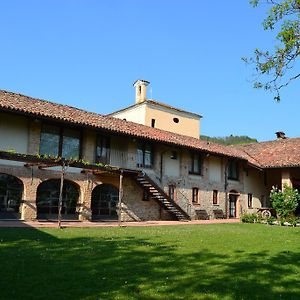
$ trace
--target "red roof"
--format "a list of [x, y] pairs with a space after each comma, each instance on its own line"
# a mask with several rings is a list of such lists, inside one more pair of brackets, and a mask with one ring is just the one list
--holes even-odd
[[273, 168], [292, 167], [296, 167], [300, 166], [300, 138], [289, 138], [285, 139], [280, 139], [266, 142], [254, 143], [243, 145], [233, 146], [233, 148], [241, 150], [248, 155], [248, 161], [254, 164], [259, 165], [263, 168]]
[[197, 118], [202, 118], [202, 116], [201, 115], [177, 108], [174, 107], [161, 102], [159, 102], [153, 99], [147, 99], [142, 102], [138, 103], [136, 103], [132, 105], [108, 114], [108, 116], [111, 116], [117, 114], [121, 112], [126, 111], [139, 106], [146, 104], [151, 104], [155, 106], [163, 107], [168, 109], [171, 110], [182, 113], [190, 115]]
[[238, 158], [247, 160], [248, 156], [238, 149], [221, 145], [174, 133], [150, 127], [127, 121], [86, 111], [72, 107], [34, 98], [27, 96], [6, 91], [0, 90], [0, 109], [8, 111], [17, 112], [28, 115], [43, 118], [49, 118], [53, 120], [66, 122], [72, 124], [84, 127], [91, 127], [116, 133], [159, 142], [185, 147], [218, 155]]

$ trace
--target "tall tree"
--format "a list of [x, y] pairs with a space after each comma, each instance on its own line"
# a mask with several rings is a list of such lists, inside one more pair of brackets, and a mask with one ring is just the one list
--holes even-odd
[[262, 75], [267, 79], [261, 82], [260, 78], [254, 82], [254, 88], [261, 88], [275, 93], [274, 99], [280, 102], [280, 90], [288, 85], [293, 81], [300, 78], [300, 72], [295, 65], [300, 55], [300, 0], [251, 0], [250, 3], [255, 7], [263, 3], [269, 4], [269, 8], [267, 16], [263, 22], [264, 31], [265, 30], [277, 31], [276, 39], [279, 43], [270, 51], [263, 51], [259, 49], [255, 49], [253, 58], [242, 58], [248, 63], [254, 63], [258, 75]]

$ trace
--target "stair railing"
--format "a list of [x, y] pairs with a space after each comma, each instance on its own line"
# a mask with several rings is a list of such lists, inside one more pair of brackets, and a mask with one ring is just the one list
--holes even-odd
[[159, 184], [154, 181], [143, 171], [139, 173], [146, 179], [144, 180], [146, 180], [156, 188], [170, 203], [184, 215], [189, 219], [190, 219], [190, 215], [179, 205], [172, 199], [166, 193], [159, 185]]
[[[187, 215], [188, 214], [190, 218], [192, 214], [192, 207], [193, 207], [186, 195], [183, 193], [178, 189], [176, 190], [177, 194], [177, 199], [180, 201], [177, 201], [178, 205], [181, 206], [182, 209], [186, 211]], [[178, 199], [178, 194], [180, 195], [181, 199]]]

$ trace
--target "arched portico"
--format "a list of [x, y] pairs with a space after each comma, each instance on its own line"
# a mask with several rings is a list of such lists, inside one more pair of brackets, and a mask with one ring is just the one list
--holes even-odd
[[110, 219], [115, 220], [118, 218], [117, 210], [117, 206], [119, 198], [119, 190], [114, 186], [110, 184], [102, 184], [95, 187], [92, 192], [91, 206], [92, 212], [92, 220]]
[[[60, 194], [60, 179], [51, 179], [43, 182], [38, 186], [37, 193], [37, 219], [58, 219], [59, 192]], [[64, 180], [62, 199], [62, 219], [73, 220], [77, 220], [78, 218], [77, 207], [80, 191], [79, 187], [73, 182], [68, 180]]]
[[20, 219], [20, 206], [24, 189], [22, 181], [16, 177], [5, 173], [0, 173], [0, 219]]

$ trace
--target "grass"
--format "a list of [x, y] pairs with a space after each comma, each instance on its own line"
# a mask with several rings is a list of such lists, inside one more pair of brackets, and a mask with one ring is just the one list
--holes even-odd
[[217, 224], [213, 225], [189, 225], [179, 226], [77, 229], [64, 229], [0, 228], [0, 299], [115, 299], [225, 299], [299, 299], [300, 291], [300, 228], [292, 228], [254, 224]]

